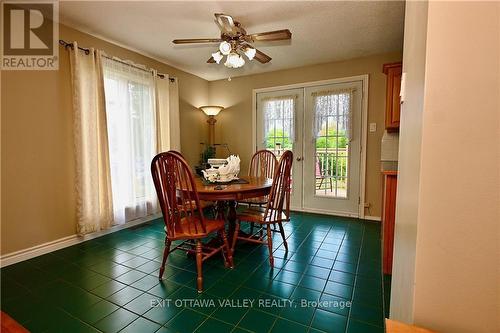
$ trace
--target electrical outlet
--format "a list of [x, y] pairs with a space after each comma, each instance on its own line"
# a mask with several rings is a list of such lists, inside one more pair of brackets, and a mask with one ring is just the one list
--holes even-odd
[[369, 131], [372, 132], [376, 132], [377, 128], [377, 124], [375, 123], [370, 123], [369, 126]]

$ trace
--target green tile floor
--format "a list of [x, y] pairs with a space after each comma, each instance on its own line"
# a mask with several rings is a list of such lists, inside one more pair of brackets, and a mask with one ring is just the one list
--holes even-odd
[[234, 255], [235, 269], [225, 269], [220, 256], [215, 256], [204, 263], [204, 293], [198, 294], [195, 289], [196, 271], [194, 261], [179, 250], [170, 255], [163, 282], [158, 281], [157, 274], [162, 256], [164, 235], [162, 220], [156, 220], [140, 226], [117, 232], [4, 268], [0, 271], [1, 283], [1, 309], [33, 332], [235, 332], [354, 332], [383, 332], [384, 304], [381, 265], [380, 228], [378, 224], [354, 219], [317, 215], [296, 213], [285, 227], [290, 251], [286, 255], [278, 232], [274, 237], [275, 269], [270, 269], [267, 257], [267, 247], [251, 244], [239, 243]]

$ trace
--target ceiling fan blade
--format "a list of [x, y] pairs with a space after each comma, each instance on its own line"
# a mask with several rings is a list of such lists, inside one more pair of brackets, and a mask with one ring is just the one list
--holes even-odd
[[218, 26], [222, 33], [224, 33], [230, 35], [235, 35], [238, 31], [233, 18], [229, 15], [224, 14], [220, 13], [216, 13], [215, 16], [215, 22]]
[[201, 38], [199, 39], [176, 39], [172, 41], [175, 44], [181, 44], [200, 43], [219, 43], [223, 41], [219, 38], [211, 38], [213, 39], [207, 38]]
[[213, 57], [210, 57], [207, 61], [207, 63], [216, 63], [216, 62]]
[[292, 34], [291, 33], [288, 29], [284, 29], [282, 30], [272, 31], [260, 33], [252, 34], [248, 35], [248, 36], [253, 42], [258, 41], [274, 41], [291, 39]]
[[254, 57], [254, 59], [255, 59], [261, 63], [266, 63], [270, 61], [271, 61], [272, 58], [257, 49], [256, 48], [256, 53]]

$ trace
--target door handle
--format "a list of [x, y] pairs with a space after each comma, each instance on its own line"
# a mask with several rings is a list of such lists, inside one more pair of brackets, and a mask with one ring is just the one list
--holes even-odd
[[298, 157], [297, 156], [296, 161], [300, 161], [299, 162], [303, 160], [303, 157]]

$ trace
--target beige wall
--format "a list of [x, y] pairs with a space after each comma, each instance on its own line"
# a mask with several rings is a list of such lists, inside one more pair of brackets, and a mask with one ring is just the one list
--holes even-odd
[[[402, 117], [401, 138], [405, 136], [404, 129], [413, 126], [412, 133], [421, 132], [420, 166], [403, 169], [405, 156], [401, 157], [401, 177], [416, 177], [420, 183], [401, 182], [398, 187], [398, 201], [406, 193], [417, 190], [418, 196], [409, 195], [403, 198], [414, 202], [397, 202], [395, 251], [402, 250], [396, 245], [406, 241], [415, 242], [415, 255], [410, 249], [413, 244], [406, 246], [410, 250], [407, 258], [399, 258], [405, 253], [397, 254], [394, 262], [393, 281], [407, 280], [414, 283], [413, 298], [391, 305], [391, 315], [404, 312], [393, 308], [405, 305], [414, 323], [440, 332], [500, 332], [500, 326], [500, 160], [500, 2], [433, 2], [428, 3], [427, 20], [424, 90], [419, 103], [423, 103], [422, 121], [404, 124], [412, 118]], [[410, 237], [404, 238], [400, 229], [407, 228], [401, 211], [410, 207], [411, 213], [415, 214], [413, 205], [417, 205], [416, 242], [413, 229]], [[400, 140], [400, 152], [408, 152], [418, 144]], [[406, 297], [407, 292], [393, 287], [392, 300]], [[412, 89], [415, 94], [420, 94], [422, 86]], [[415, 7], [407, 3], [407, 12]], [[403, 107], [403, 113], [412, 111]], [[414, 255], [415, 265], [410, 267]], [[420, 112], [420, 106], [413, 111]], [[422, 57], [420, 50], [416, 55]]]
[[385, 76], [382, 72], [382, 67], [384, 63], [399, 61], [402, 57], [401, 53], [390, 53], [345, 61], [304, 67], [235, 78], [230, 81], [225, 80], [211, 81], [209, 85], [209, 97], [210, 103], [228, 107], [217, 116], [217, 137], [220, 142], [228, 143], [231, 150], [241, 156], [243, 165], [243, 173], [246, 171], [252, 152], [252, 89], [337, 78], [365, 74], [369, 75], [368, 123], [377, 123], [377, 132], [368, 134], [367, 155], [366, 200], [371, 206], [365, 213], [371, 216], [381, 216], [380, 143], [384, 128], [385, 96]]
[[[1, 77], [1, 176], [2, 180], [1, 195], [1, 251], [2, 255], [75, 234], [75, 211], [73, 145], [71, 97], [69, 70], [69, 59], [64, 49], [60, 47], [60, 71], [3, 71]], [[104, 49], [108, 54], [131, 60], [154, 68], [179, 78], [180, 106], [181, 124], [189, 124], [190, 131], [182, 130], [181, 144], [184, 148], [198, 145], [205, 138], [205, 128], [201, 112], [195, 108], [208, 102], [208, 82], [202, 79], [146, 57], [69, 28], [60, 25], [60, 38], [69, 41], [77, 40], [80, 45]], [[184, 149], [189, 160], [193, 163], [198, 159], [197, 150]]]
[[425, 64], [427, 25], [427, 1], [410, 1], [406, 3], [403, 66], [403, 70], [406, 74], [406, 92], [405, 100], [401, 107], [401, 114], [399, 144], [399, 164], [395, 234], [391, 294], [390, 318], [409, 323], [413, 322], [414, 280], [417, 231], [418, 207], [418, 201], [420, 185], [420, 157], [421, 145], [425, 72]]
[[[66, 52], [60, 48], [60, 69], [56, 71], [2, 71], [1, 76], [1, 176], [2, 180], [1, 197], [1, 254], [3, 255], [75, 234], [75, 212], [72, 118], [69, 60]], [[384, 111], [385, 76], [381, 73], [382, 63], [400, 60], [402, 54], [394, 53], [347, 61], [300, 68], [233, 79], [230, 83], [226, 81], [209, 82], [139, 54], [70, 28], [61, 25], [60, 38], [69, 41], [77, 40], [80, 45], [102, 49], [109, 54], [149, 66], [179, 78], [181, 129], [181, 140], [182, 150], [191, 165], [198, 163], [201, 142], [206, 141], [207, 130], [206, 117], [196, 108], [210, 102], [230, 107], [221, 113], [218, 119], [216, 134], [217, 142], [228, 142], [233, 151], [241, 155], [245, 167], [251, 154], [251, 107], [252, 89], [265, 87], [343, 77], [370, 73], [369, 110], [369, 122], [376, 122], [378, 126], [377, 133], [368, 133], [367, 200], [373, 205], [366, 215], [380, 216], [380, 181], [379, 168], [380, 140], [383, 127]]]
[[500, 332], [500, 162], [500, 39], [500, 2], [437, 2], [429, 1], [424, 113], [422, 132], [422, 143], [415, 285], [414, 322], [442, 332]]

